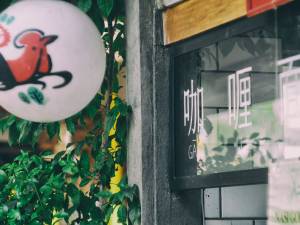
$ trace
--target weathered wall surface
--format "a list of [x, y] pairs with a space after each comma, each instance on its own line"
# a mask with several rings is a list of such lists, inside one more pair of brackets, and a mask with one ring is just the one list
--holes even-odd
[[142, 225], [197, 225], [202, 224], [202, 220], [200, 195], [200, 191], [191, 191], [183, 193], [171, 193], [169, 181], [169, 170], [170, 164], [169, 149], [170, 137], [169, 132], [170, 126], [169, 109], [170, 111], [169, 94], [169, 73], [168, 50], [163, 47], [162, 26], [161, 13], [155, 9], [155, 0], [144, 1], [134, 0], [127, 0], [127, 79], [127, 100], [133, 109], [133, 114], [130, 126], [128, 144], [128, 175], [130, 183], [134, 183], [139, 184], [142, 207]]
[[142, 224], [154, 224], [153, 207], [153, 183], [154, 179], [153, 172], [153, 142], [152, 113], [153, 109], [152, 104], [152, 47], [152, 36], [151, 11], [143, 10], [142, 6], [144, 1], [134, 0], [126, 0], [127, 22], [127, 100], [128, 104], [132, 106], [133, 112], [130, 125], [128, 144], [128, 177], [130, 183], [138, 184], [140, 190], [140, 194], [142, 207]]

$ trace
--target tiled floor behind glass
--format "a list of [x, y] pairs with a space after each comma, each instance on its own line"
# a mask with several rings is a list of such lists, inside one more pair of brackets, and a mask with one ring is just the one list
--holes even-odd
[[263, 184], [259, 185], [251, 185], [243, 186], [227, 187], [213, 188], [205, 189], [204, 194], [204, 201], [205, 219], [206, 225], [266, 225], [266, 221], [267, 215], [266, 211], [267, 207], [267, 185]]

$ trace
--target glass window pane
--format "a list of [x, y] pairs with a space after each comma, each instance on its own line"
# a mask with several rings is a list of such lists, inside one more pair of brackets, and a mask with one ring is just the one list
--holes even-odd
[[[282, 159], [300, 157], [300, 140], [298, 136], [300, 130], [300, 1], [294, 1], [270, 13], [259, 23], [248, 29], [243, 27], [244, 32], [237, 32], [233, 35], [227, 35], [222, 39], [218, 30], [215, 31], [215, 37], [208, 46], [195, 46], [194, 50], [176, 57], [174, 61], [174, 124], [175, 176], [181, 176], [202, 175], [207, 174], [265, 167], [271, 162]], [[224, 28], [225, 32], [230, 31]], [[240, 22], [242, 27], [244, 22]]]

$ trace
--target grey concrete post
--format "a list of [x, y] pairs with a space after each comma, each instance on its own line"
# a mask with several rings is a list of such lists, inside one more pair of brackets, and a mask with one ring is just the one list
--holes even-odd
[[126, 0], [127, 28], [127, 103], [132, 106], [133, 112], [130, 125], [128, 141], [128, 177], [130, 183], [139, 185], [142, 209], [142, 225], [198, 225], [202, 224], [202, 216], [200, 194], [200, 190], [192, 191], [187, 191], [183, 193], [172, 193], [170, 187], [170, 142], [171, 138], [170, 133], [170, 88], [169, 57], [168, 48], [163, 46], [162, 23], [161, 12], [155, 8], [155, 0]]

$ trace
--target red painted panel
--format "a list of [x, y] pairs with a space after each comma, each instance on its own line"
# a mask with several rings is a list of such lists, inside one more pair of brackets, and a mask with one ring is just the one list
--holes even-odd
[[246, 0], [247, 2], [247, 13], [248, 17], [254, 16], [258, 14], [262, 13], [268, 10], [273, 9], [279, 6], [287, 3], [293, 0]]
[[275, 3], [277, 7], [279, 6], [287, 3], [292, 1], [294, 0], [275, 0]]

